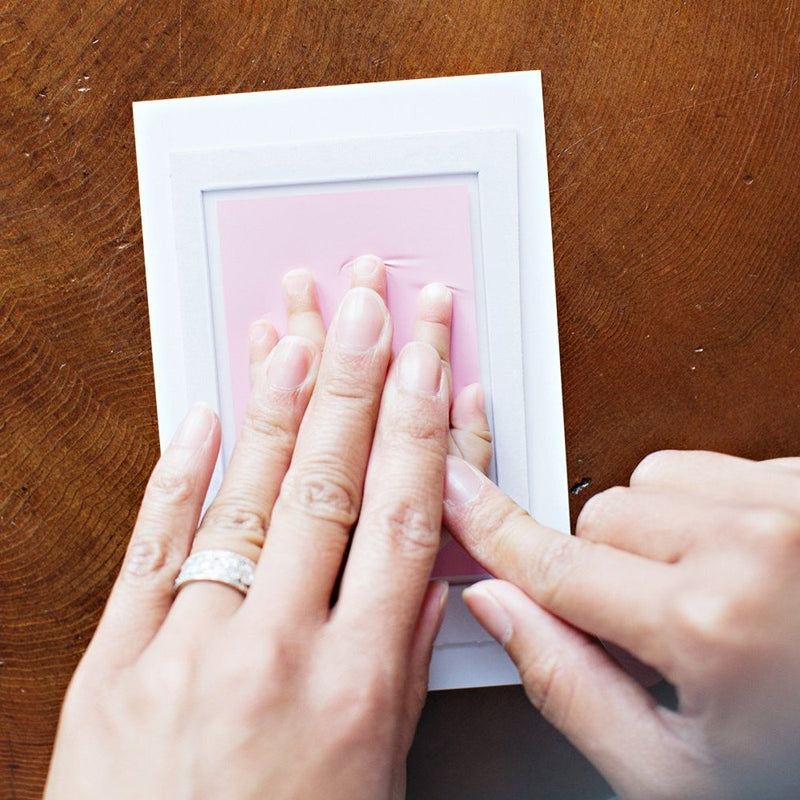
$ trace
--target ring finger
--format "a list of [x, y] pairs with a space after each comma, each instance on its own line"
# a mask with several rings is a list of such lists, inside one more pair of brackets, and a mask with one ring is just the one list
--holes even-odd
[[[194, 539], [192, 554], [207, 550], [231, 551], [254, 561], [258, 561], [275, 501], [292, 457], [298, 429], [312, 391], [319, 363], [319, 352], [314, 343], [302, 337], [287, 336], [278, 343], [267, 358], [261, 376], [256, 379], [233, 454], [218, 494], [206, 513]], [[203, 604], [208, 613], [229, 613], [241, 604], [241, 596], [236, 589], [218, 582], [199, 581], [183, 587], [173, 607], [176, 616], [186, 613], [197, 615], [197, 603]]]

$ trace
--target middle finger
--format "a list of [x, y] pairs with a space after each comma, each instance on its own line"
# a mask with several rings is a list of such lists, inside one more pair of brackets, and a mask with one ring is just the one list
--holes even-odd
[[417, 341], [406, 344], [393, 366], [386, 386], [367, 477], [362, 512], [344, 574], [336, 617], [370, 641], [376, 642], [382, 639], [387, 655], [407, 651], [439, 545], [448, 423], [449, 387], [439, 354], [426, 342]]
[[363, 483], [391, 350], [392, 327], [384, 301], [375, 291], [362, 287], [351, 289], [343, 300], [327, 338], [317, 383], [299, 432], [292, 461], [273, 511], [269, 533], [247, 604], [259, 608], [271, 601], [284, 619], [307, 615], [321, 619], [327, 616], [331, 594], [353, 526], [359, 513]]

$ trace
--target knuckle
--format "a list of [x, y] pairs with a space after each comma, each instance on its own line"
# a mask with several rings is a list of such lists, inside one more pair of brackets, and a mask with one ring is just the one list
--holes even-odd
[[385, 711], [395, 705], [400, 680], [387, 669], [380, 669], [374, 671], [365, 684], [361, 702], [362, 718], [373, 719], [373, 725], [376, 718], [383, 715]]
[[246, 712], [253, 717], [263, 720], [265, 712], [286, 703], [287, 689], [293, 685], [302, 673], [302, 666], [294, 647], [288, 643], [288, 638], [281, 636], [274, 636], [267, 646], [263, 646], [254, 653], [253, 648], [248, 647], [232, 660], [231, 664], [233, 685], [240, 686], [239, 691], [244, 700]]
[[331, 716], [337, 718], [338, 738], [351, 750], [359, 748], [361, 744], [372, 739], [374, 734], [374, 714], [366, 692], [344, 692], [342, 699], [350, 702], [335, 703]]
[[527, 566], [527, 575], [530, 585], [536, 592], [537, 598], [546, 606], [552, 603], [560, 589], [565, 578], [573, 568], [575, 557], [574, 548], [576, 543], [571, 537], [564, 535], [553, 538], [547, 547], [543, 548], [537, 553], [536, 557], [531, 559]]
[[[287, 680], [298, 671], [298, 667], [294, 643], [288, 633], [277, 632], [271, 639], [267, 646], [262, 647], [255, 661], [255, 669], [249, 670], [257, 682], [256, 686], [260, 685], [262, 678], [267, 675], [275, 682], [285, 687]], [[244, 653], [245, 657], [241, 663], [248, 661], [252, 656]]]
[[293, 470], [288, 474], [281, 489], [281, 499], [300, 509], [312, 518], [337, 524], [349, 530], [355, 523], [358, 516], [360, 504], [360, 482], [344, 468], [343, 464], [332, 459], [317, 458]]
[[264, 510], [244, 500], [237, 498], [218, 497], [207, 511], [197, 535], [220, 532], [234, 534], [240, 540], [261, 547], [265, 539], [269, 521], [269, 514]]
[[392, 425], [386, 436], [389, 447], [411, 447], [422, 452], [426, 455], [426, 460], [430, 458], [433, 453], [441, 459], [446, 451], [447, 421], [445, 414], [427, 413], [423, 409], [418, 409], [418, 413], [405, 413], [392, 420]]
[[584, 506], [577, 519], [575, 532], [577, 537], [592, 540], [596, 540], [601, 538], [613, 514], [629, 500], [629, 490], [622, 487], [613, 487], [591, 497]]
[[780, 555], [795, 552], [800, 552], [800, 518], [795, 514], [781, 508], [770, 507], [755, 509], [746, 514], [742, 522], [743, 526], [761, 545], [768, 546]]
[[640, 461], [632, 474], [629, 482], [631, 486], [637, 485], [641, 485], [654, 480], [659, 476], [674, 462], [676, 455], [676, 451], [672, 450], [661, 450], [650, 454]]
[[280, 412], [282, 410], [251, 400], [242, 422], [242, 429], [240, 435], [240, 440], [245, 440], [249, 437], [257, 440], [270, 442], [270, 447], [284, 451], [291, 451], [296, 434], [296, 423], [293, 417]]
[[126, 695], [127, 707], [126, 712], [127, 718], [135, 718], [140, 715], [142, 709], [150, 708], [155, 698], [170, 697], [170, 710], [176, 714], [186, 713], [193, 707], [201, 662], [194, 651], [170, 651], [160, 653], [158, 670], [138, 670], [129, 685], [129, 691]]
[[440, 520], [432, 515], [422, 504], [411, 501], [403, 501], [376, 510], [370, 524], [376, 529], [377, 535], [382, 537], [392, 551], [408, 555], [416, 553], [423, 559], [438, 552], [441, 529]]
[[728, 593], [702, 589], [698, 590], [686, 590], [675, 593], [672, 605], [672, 626], [677, 634], [677, 641], [682, 643], [686, 651], [694, 654], [692, 661], [703, 672], [714, 673], [717, 669], [718, 665], [730, 660], [731, 651], [736, 648], [737, 639], [740, 600], [738, 595], [732, 596]]
[[501, 506], [489, 509], [483, 514], [477, 508], [475, 517], [465, 531], [468, 536], [468, 541], [482, 558], [493, 563], [511, 563], [518, 548], [519, 533], [530, 521], [529, 515], [520, 507], [503, 497]]
[[362, 676], [360, 680], [349, 679], [345, 686], [339, 685], [334, 692], [328, 693], [325, 707], [330, 713], [330, 718], [336, 718], [340, 740], [352, 749], [366, 742], [372, 743], [381, 732], [388, 713], [396, 706], [397, 689], [398, 683], [392, 679], [388, 673], [380, 670], [372, 670], [367, 674], [363, 674], [367, 670], [361, 670]]
[[487, 440], [482, 434], [471, 431], [452, 428], [449, 433], [448, 450], [449, 454], [458, 456], [467, 461], [485, 474], [487, 473], [491, 462], [492, 453], [491, 436]]
[[139, 582], [149, 578], [167, 575], [172, 579], [179, 569], [183, 556], [164, 538], [154, 535], [143, 535], [133, 539], [127, 550], [122, 567], [122, 573], [125, 578]]
[[341, 368], [327, 375], [324, 382], [321, 386], [321, 393], [324, 397], [324, 403], [344, 404], [356, 410], [363, 410], [375, 408], [379, 393], [367, 375], [375, 358], [367, 354], [350, 354], [345, 358], [339, 357], [343, 362]]
[[176, 467], [165, 460], [158, 463], [153, 472], [147, 487], [147, 500], [152, 501], [160, 505], [173, 505], [180, 506], [188, 503], [194, 498], [197, 482], [195, 476], [185, 470]]

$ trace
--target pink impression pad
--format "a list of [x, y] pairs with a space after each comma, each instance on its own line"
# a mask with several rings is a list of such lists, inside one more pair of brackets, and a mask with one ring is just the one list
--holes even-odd
[[[418, 291], [426, 284], [437, 280], [452, 289], [454, 300], [451, 359], [455, 392], [480, 379], [470, 220], [470, 199], [466, 183], [220, 199], [216, 204], [233, 408], [237, 431], [243, 415], [249, 388], [247, 342], [250, 323], [265, 316], [275, 323], [279, 331], [285, 330], [286, 314], [281, 295], [281, 277], [290, 269], [303, 266], [314, 275], [324, 319], [328, 324], [350, 283], [350, 264], [358, 255], [374, 253], [386, 262], [388, 304], [394, 327], [393, 349], [397, 352], [411, 337]], [[440, 577], [471, 577], [485, 573], [454, 541], [442, 548], [433, 573]]]

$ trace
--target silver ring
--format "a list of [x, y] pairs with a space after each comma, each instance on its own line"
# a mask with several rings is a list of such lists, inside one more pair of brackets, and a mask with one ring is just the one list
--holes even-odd
[[176, 593], [186, 584], [192, 582], [207, 581], [220, 583], [231, 586], [246, 596], [254, 578], [256, 563], [250, 559], [235, 552], [227, 550], [203, 550], [192, 554], [185, 560], [174, 583], [174, 589]]

